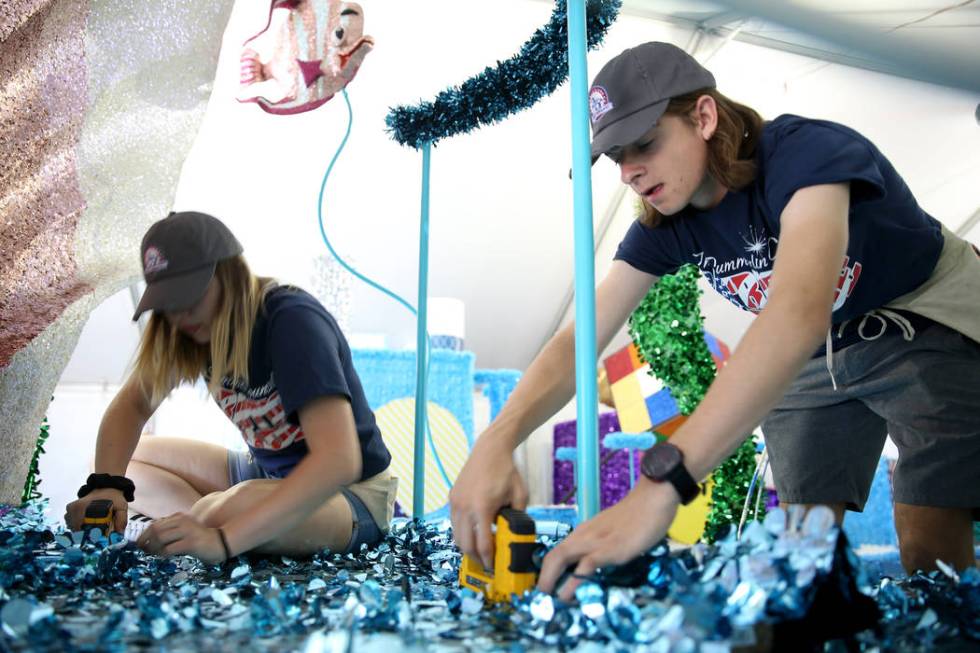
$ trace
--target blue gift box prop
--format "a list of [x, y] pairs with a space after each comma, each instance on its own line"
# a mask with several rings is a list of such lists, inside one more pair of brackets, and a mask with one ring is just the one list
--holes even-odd
[[[474, 438], [473, 403], [475, 364], [475, 354], [467, 351], [461, 352], [444, 349], [434, 349], [430, 351], [428, 400], [450, 411], [460, 423], [471, 446]], [[369, 406], [375, 411], [393, 400], [415, 397], [416, 352], [412, 350], [399, 351], [354, 349], [352, 353], [354, 365], [363, 386]]]
[[[472, 352], [447, 349], [431, 349], [430, 355], [428, 399], [451, 412], [461, 424], [471, 445], [474, 439], [473, 398], [474, 389], [479, 387], [490, 402], [490, 420], [494, 419], [506, 402], [521, 376], [520, 371], [508, 369], [475, 369], [475, 356]], [[352, 356], [354, 365], [361, 380], [369, 406], [375, 411], [393, 400], [414, 397], [416, 356], [413, 350], [402, 351], [363, 349], [353, 349]]]
[[[473, 400], [475, 390], [479, 389], [489, 399], [491, 420], [496, 417], [520, 378], [520, 372], [508, 369], [475, 370], [475, 356], [472, 352], [432, 348], [429, 357], [427, 402], [445, 408], [457, 419], [465, 435], [468, 444], [471, 448], [475, 437]], [[353, 349], [351, 357], [362, 384], [369, 407], [376, 411], [393, 401], [414, 398], [416, 386], [416, 355], [414, 350]], [[426, 519], [440, 519], [448, 516], [448, 506], [426, 514]], [[404, 514], [401, 506], [396, 504], [396, 514]]]
[[492, 421], [500, 412], [520, 378], [521, 372], [517, 370], [507, 369], [486, 369], [476, 371], [474, 380], [477, 386], [482, 388], [482, 392], [490, 402], [490, 420]]

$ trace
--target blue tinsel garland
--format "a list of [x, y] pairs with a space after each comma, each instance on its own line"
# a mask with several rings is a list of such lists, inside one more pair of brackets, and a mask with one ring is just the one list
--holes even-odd
[[[418, 149], [425, 142], [435, 143], [442, 139], [500, 121], [511, 114], [530, 107], [553, 91], [564, 82], [568, 74], [567, 27], [566, 0], [558, 0], [549, 22], [537, 30], [514, 57], [490, 67], [463, 83], [440, 92], [433, 101], [427, 101], [415, 106], [394, 107], [386, 118], [387, 130], [398, 143]], [[590, 50], [601, 43], [609, 26], [616, 20], [622, 0], [590, 0], [587, 4], [587, 43]]]

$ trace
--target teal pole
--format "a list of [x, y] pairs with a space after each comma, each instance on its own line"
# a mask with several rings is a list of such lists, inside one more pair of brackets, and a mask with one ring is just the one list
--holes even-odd
[[414, 457], [413, 478], [413, 517], [420, 520], [424, 517], [426, 407], [427, 403], [426, 366], [428, 355], [427, 320], [427, 295], [428, 273], [430, 165], [431, 143], [427, 142], [422, 145], [423, 154], [419, 255], [417, 317], [417, 379], [415, 405]]
[[568, 0], [568, 53], [571, 97], [574, 217], [575, 333], [576, 388], [577, 398], [577, 489], [578, 519], [581, 523], [599, 513], [599, 457], [596, 367], [597, 356], [595, 307], [594, 246], [592, 211], [590, 135], [589, 129], [586, 24], [585, 0]]

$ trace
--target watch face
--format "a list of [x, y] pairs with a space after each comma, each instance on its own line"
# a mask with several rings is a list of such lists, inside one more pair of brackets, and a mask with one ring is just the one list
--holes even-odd
[[682, 458], [680, 450], [668, 443], [658, 443], [645, 453], [641, 464], [642, 470], [645, 475], [655, 480], [663, 480], [677, 465], [681, 464]]

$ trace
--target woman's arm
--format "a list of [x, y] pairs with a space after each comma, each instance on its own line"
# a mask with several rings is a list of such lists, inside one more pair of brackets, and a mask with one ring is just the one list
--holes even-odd
[[[488, 569], [492, 565], [493, 553], [490, 525], [501, 507], [509, 504], [522, 509], [526, 503], [526, 490], [512, 460], [513, 451], [529, 434], [568, 402], [575, 393], [575, 353], [574, 323], [570, 323], [552, 337], [528, 368], [494, 422], [478, 439], [465, 465], [450, 492], [451, 515], [456, 542], [464, 553], [479, 556]], [[596, 322], [597, 350], [601, 353], [656, 280], [654, 276], [640, 271], [621, 261], [614, 261], [609, 272], [596, 289]]]
[[[124, 476], [143, 429], [156, 407], [149, 402], [138, 373], [134, 372], [126, 381], [106, 410], [101, 421], [97, 438], [94, 473]], [[113, 501], [115, 512], [114, 530], [123, 532], [127, 521], [128, 505], [121, 490], [107, 489], [94, 490], [79, 500], [70, 502], [66, 508], [66, 523], [73, 530], [80, 529], [87, 504], [96, 499], [109, 499]]]
[[746, 434], [751, 432], [779, 400], [824, 338], [831, 324], [831, 314], [835, 290], [847, 249], [849, 192], [847, 183], [803, 188], [795, 193], [782, 214], [780, 239], [766, 306], [747, 331], [737, 349], [711, 386], [702, 403], [670, 440], [684, 452], [686, 466], [695, 479], [702, 479], [735, 450]]
[[143, 429], [155, 410], [157, 406], [151, 406], [138, 375], [135, 371], [127, 380], [108, 407], [101, 422], [96, 445], [95, 472], [116, 475], [124, 475], [140, 438]]
[[[846, 183], [803, 188], [795, 193], [781, 216], [781, 234], [766, 306], [750, 327], [731, 357], [714, 381], [701, 404], [670, 439], [683, 452], [685, 465], [695, 479], [704, 479], [759, 424], [819, 345], [830, 324], [835, 290], [848, 242], [849, 187]], [[577, 563], [576, 574], [589, 575], [602, 565], [622, 563], [634, 557], [663, 537], [675, 514], [680, 499], [671, 485], [641, 478], [626, 499], [582, 525], [547, 556], [539, 581], [539, 588], [550, 592], [565, 567]], [[562, 598], [570, 598], [579, 581], [572, 579], [560, 591]]]

